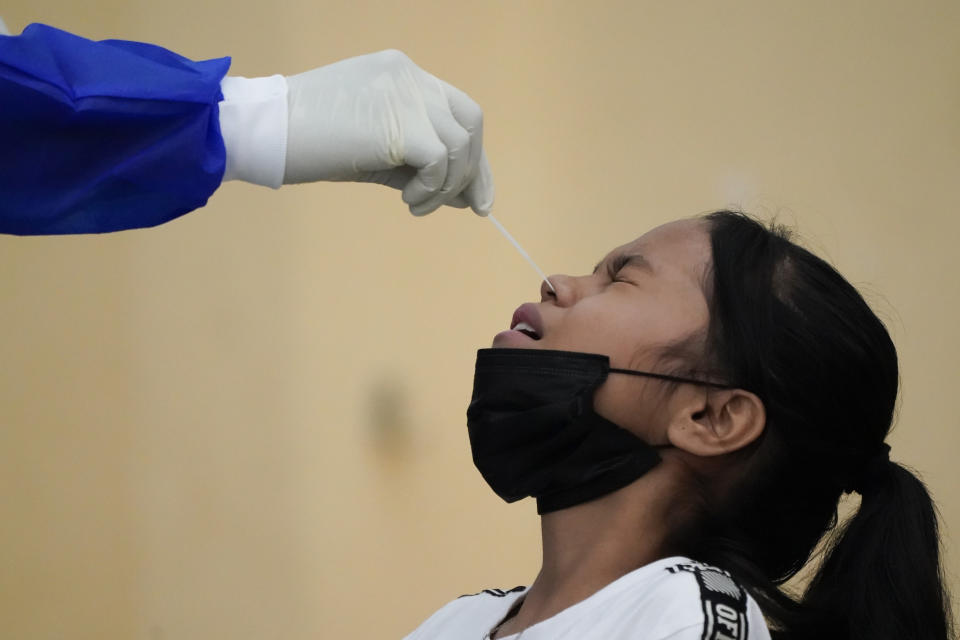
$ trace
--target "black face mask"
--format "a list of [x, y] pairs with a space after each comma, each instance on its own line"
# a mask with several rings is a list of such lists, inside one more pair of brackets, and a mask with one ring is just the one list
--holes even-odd
[[720, 387], [724, 385], [647, 372], [610, 368], [608, 356], [574, 352], [528, 349], [480, 349], [477, 355], [472, 401], [467, 411], [468, 432], [475, 464], [495, 493], [509, 503], [530, 496], [537, 498], [538, 513], [543, 514], [590, 501], [628, 485], [655, 466], [660, 460], [657, 449], [621, 427], [594, 412], [593, 394], [611, 372], [649, 377], [670, 381]]

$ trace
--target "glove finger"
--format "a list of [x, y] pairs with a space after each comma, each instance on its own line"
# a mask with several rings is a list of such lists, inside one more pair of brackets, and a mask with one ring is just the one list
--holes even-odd
[[[481, 107], [464, 92], [441, 80], [437, 79], [444, 93], [450, 113], [460, 126], [469, 136], [469, 153], [466, 160], [466, 169], [459, 183], [448, 177], [449, 186], [445, 187], [446, 194], [435, 196], [433, 200], [460, 208], [469, 205], [463, 197], [458, 197], [455, 201], [450, 198], [451, 194], [456, 195], [461, 194], [468, 184], [475, 178], [482, 155], [483, 116]], [[431, 201], [423, 204], [423, 210], [434, 206], [437, 202]], [[452, 170], [447, 173], [452, 174]]]
[[461, 194], [475, 213], [481, 216], [486, 216], [492, 208], [495, 194], [492, 172], [484, 150], [483, 150], [477, 174]]
[[428, 105], [427, 112], [437, 135], [446, 147], [447, 153], [447, 174], [443, 186], [439, 191], [424, 202], [415, 207], [418, 211], [414, 215], [422, 215], [421, 211], [434, 210], [460, 192], [469, 177], [469, 170], [468, 161], [471, 154], [471, 139], [469, 134], [453, 116], [448, 106], [444, 105]]
[[404, 185], [402, 198], [412, 209], [424, 203], [441, 190], [446, 178], [448, 161], [446, 148], [437, 135], [436, 131], [431, 126], [423, 126], [421, 130], [408, 132], [404, 150], [404, 163], [417, 170], [415, 176]]
[[464, 92], [451, 85], [441, 81], [452, 115], [470, 136], [470, 154], [467, 162], [468, 168], [465, 178], [455, 192], [459, 193], [475, 176], [481, 160], [483, 148], [483, 114], [479, 105]]
[[[354, 180], [355, 182], [374, 183], [398, 189], [403, 190], [417, 177], [417, 170], [409, 166], [402, 166], [394, 169], [371, 172], [358, 176]], [[427, 210], [410, 205], [410, 212], [414, 215], [421, 216], [431, 212], [438, 207], [434, 207]]]
[[467, 208], [470, 206], [466, 199], [461, 195], [445, 201], [441, 202], [435, 206], [427, 204], [417, 207], [410, 207], [410, 210], [413, 215], [420, 217], [434, 211], [441, 206], [448, 206], [460, 209]]

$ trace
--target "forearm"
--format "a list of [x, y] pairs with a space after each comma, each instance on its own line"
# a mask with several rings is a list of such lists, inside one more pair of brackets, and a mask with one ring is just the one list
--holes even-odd
[[31, 25], [18, 37], [0, 37], [0, 192], [0, 232], [28, 235], [39, 234], [96, 233], [158, 225], [203, 205], [222, 181], [226, 161], [219, 121], [220, 84], [230, 64], [229, 58], [195, 62], [153, 45], [122, 41], [93, 42], [43, 25]]

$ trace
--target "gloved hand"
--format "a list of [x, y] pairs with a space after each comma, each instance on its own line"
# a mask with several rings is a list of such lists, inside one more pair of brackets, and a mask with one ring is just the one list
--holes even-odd
[[[220, 122], [227, 153], [226, 179], [240, 179], [271, 186], [322, 180], [373, 182], [401, 189], [413, 215], [424, 215], [445, 204], [458, 207], [470, 206], [481, 216], [489, 212], [493, 202], [493, 178], [482, 145], [482, 113], [478, 105], [464, 93], [421, 69], [400, 51], [390, 50], [352, 58], [286, 78], [279, 76], [252, 79], [228, 77], [220, 84], [226, 100], [220, 103]], [[286, 109], [278, 108], [285, 99]]]
[[470, 206], [479, 213], [488, 213], [494, 196], [492, 178], [482, 145], [482, 113], [480, 107], [461, 91], [419, 68], [402, 52], [389, 50], [345, 60], [288, 78], [288, 134], [284, 183], [294, 183], [324, 180], [375, 182], [403, 190], [403, 199], [414, 215], [424, 215], [444, 204]]

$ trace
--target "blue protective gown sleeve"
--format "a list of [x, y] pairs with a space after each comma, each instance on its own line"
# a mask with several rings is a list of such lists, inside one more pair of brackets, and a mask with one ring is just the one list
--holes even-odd
[[229, 57], [196, 62], [151, 44], [112, 40], [94, 42], [45, 25], [32, 24], [18, 36], [0, 36], [0, 232], [25, 235], [44, 234], [95, 233], [158, 225], [204, 205], [223, 179], [225, 151], [218, 120], [218, 103], [222, 98], [220, 84], [230, 65]]

